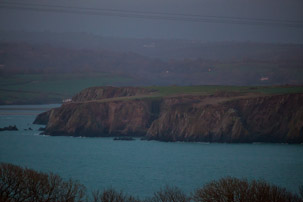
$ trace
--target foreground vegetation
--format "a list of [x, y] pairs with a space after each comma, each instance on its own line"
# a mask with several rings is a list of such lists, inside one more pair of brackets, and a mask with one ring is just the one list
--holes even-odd
[[288, 191], [285, 189], [260, 180], [255, 180], [249, 181], [245, 179], [240, 179], [229, 177], [223, 178], [217, 181], [213, 181], [194, 191], [188, 196], [183, 191], [176, 187], [166, 187], [154, 193], [152, 197], [142, 200], [132, 196], [125, 194], [121, 191], [119, 192], [111, 188], [101, 191], [93, 191], [91, 195], [88, 195], [85, 186], [76, 181], [71, 180], [65, 181], [59, 176], [55, 174], [38, 172], [31, 169], [25, 168], [10, 164], [1, 163], [0, 168], [0, 202], [15, 202], [19, 201], [40, 202], [82, 202], [86, 201], [101, 202], [138, 202], [142, 201], [147, 202], [187, 202], [191, 201], [198, 202], [272, 202], [303, 202], [303, 187], [300, 187], [300, 193], [301, 197]]

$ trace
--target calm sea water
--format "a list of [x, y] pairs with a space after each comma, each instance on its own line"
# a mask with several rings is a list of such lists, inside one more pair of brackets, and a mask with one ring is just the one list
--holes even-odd
[[[40, 136], [38, 128], [42, 126], [32, 124], [36, 114], [56, 105], [30, 105], [25, 106], [0, 106], [0, 127], [16, 124], [20, 131], [10, 131], [0, 132], [0, 162], [7, 162], [47, 172], [54, 172], [65, 178], [72, 178], [79, 181], [87, 186], [89, 190], [112, 187], [130, 194], [141, 197], [149, 196], [165, 185], [176, 185], [188, 193], [210, 181], [226, 176], [243, 177], [250, 179], [264, 179], [272, 183], [285, 187], [294, 192], [298, 192], [298, 186], [303, 184], [303, 145], [271, 144], [218, 144], [196, 143], [168, 143], [153, 141], [142, 141], [138, 139], [134, 141], [115, 141], [111, 138], [81, 138]], [[33, 131], [23, 130], [32, 127]]]

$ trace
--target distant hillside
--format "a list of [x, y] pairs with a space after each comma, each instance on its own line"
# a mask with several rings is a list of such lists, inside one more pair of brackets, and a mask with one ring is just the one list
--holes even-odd
[[106, 50], [120, 52], [133, 52], [148, 57], [158, 58], [168, 61], [172, 59], [183, 59], [188, 58], [195, 59], [228, 61], [235, 60], [253, 59], [254, 60], [278, 60], [290, 58], [295, 59], [302, 58], [303, 50], [302, 44], [279, 44], [265, 43], [243, 42], [223, 42], [207, 43], [196, 40], [168, 39], [134, 38], [104, 37], [87, 33], [76, 33], [72, 32], [60, 33], [46, 31], [42, 32], [10, 31], [0, 30], [0, 42], [17, 43], [21, 42], [38, 45], [47, 44], [56, 47], [72, 49]]
[[[78, 50], [54, 47], [47, 45], [35, 45], [24, 43], [0, 43], [0, 74], [15, 74], [74, 73], [105, 72], [115, 74], [122, 74], [143, 81], [141, 85], [169, 85], [173, 84], [184, 85], [258, 85], [295, 84], [303, 84], [303, 62], [300, 51], [295, 52], [291, 55], [286, 48], [284, 54], [278, 51], [275, 57], [271, 57], [267, 58], [260, 53], [256, 52], [255, 54], [261, 54], [262, 56], [256, 58], [252, 57], [244, 58], [238, 57], [229, 61], [219, 60], [205, 60], [201, 58], [193, 59], [188, 58], [165, 61], [151, 58], [137, 54], [128, 52], [119, 52], [95, 50]], [[237, 50], [237, 44], [232, 49]]]
[[[133, 52], [123, 52], [123, 48], [119, 51], [95, 49], [85, 49], [65, 48], [44, 44], [16, 43], [0, 43], [0, 104], [16, 104], [56, 102], [69, 97], [75, 93], [87, 87], [104, 85], [121, 86], [180, 85], [229, 85], [248, 86], [271, 85], [303, 85], [303, 67], [302, 46], [296, 45], [252, 44], [206, 44], [204, 49], [201, 44], [197, 44], [197, 49], [192, 47], [196, 45], [185, 46], [179, 50], [177, 49], [184, 41], [176, 41], [176, 45], [171, 44], [171, 53], [184, 55], [170, 60], [151, 57], [147, 57], [144, 51], [140, 54]], [[209, 59], [208, 54], [218, 55], [222, 59]], [[182, 52], [186, 46], [192, 51]], [[160, 54], [164, 49], [160, 48], [156, 52]], [[154, 48], [152, 44], [144, 48]]]

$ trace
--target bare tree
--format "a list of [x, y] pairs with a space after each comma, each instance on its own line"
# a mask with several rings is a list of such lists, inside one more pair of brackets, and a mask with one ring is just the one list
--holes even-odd
[[[44, 173], [10, 164], [0, 163], [0, 202], [82, 202], [87, 201], [86, 190], [85, 186], [73, 180], [64, 180], [59, 176], [52, 173]], [[301, 198], [297, 195], [290, 192], [283, 188], [273, 185], [261, 180], [255, 180], [249, 181], [246, 179], [240, 179], [228, 177], [218, 180], [213, 181], [198, 189], [189, 197], [177, 187], [171, 187], [167, 186], [154, 194], [151, 198], [146, 199], [145, 202], [187, 202], [191, 201], [200, 202], [303, 202], [303, 186], [298, 187]], [[119, 192], [109, 187], [102, 192], [98, 191], [93, 192], [91, 200], [95, 202], [139, 202], [140, 200], [132, 196], [125, 194], [121, 191]]]
[[299, 193], [302, 200], [303, 200], [303, 185], [299, 186]]
[[178, 187], [174, 187], [166, 186], [166, 187], [157, 192], [155, 192], [153, 197], [149, 199], [146, 200], [146, 202], [189, 202], [190, 200]]
[[37, 172], [31, 169], [25, 168], [20, 167], [12, 164], [0, 163], [0, 201], [17, 202], [37, 202], [55, 202], [59, 201], [66, 202], [80, 202], [85, 201], [85, 194], [86, 190], [85, 186], [77, 182], [72, 180], [64, 181], [60, 176], [50, 173], [48, 174], [40, 172]]
[[268, 202], [266, 201], [275, 202], [302, 202], [298, 195], [292, 193], [283, 188], [272, 185], [264, 181], [260, 180], [255, 180], [249, 181], [246, 179], [239, 179], [230, 177], [226, 177], [219, 180], [210, 182], [201, 188], [196, 190], [192, 195], [193, 201], [198, 202]]
[[136, 199], [135, 197], [124, 194], [122, 191], [119, 192], [111, 188], [107, 189], [105, 189], [102, 193], [99, 191], [94, 191], [93, 194], [93, 201], [96, 202], [139, 202], [139, 199]]

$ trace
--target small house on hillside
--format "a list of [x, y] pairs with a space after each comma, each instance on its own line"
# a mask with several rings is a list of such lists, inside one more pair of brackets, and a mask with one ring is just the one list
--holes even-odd
[[72, 101], [72, 99], [70, 98], [66, 99], [63, 99], [62, 102], [64, 103], [68, 103]]
[[261, 76], [260, 81], [268, 81], [270, 79], [267, 77], [262, 77]]

